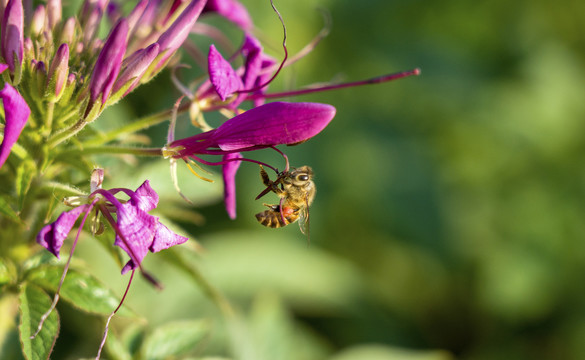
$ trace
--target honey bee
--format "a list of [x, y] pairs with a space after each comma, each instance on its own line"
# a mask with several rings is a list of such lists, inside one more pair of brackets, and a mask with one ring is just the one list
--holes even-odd
[[258, 199], [265, 195], [271, 191], [277, 194], [280, 198], [279, 204], [264, 204], [268, 209], [255, 215], [259, 223], [267, 227], [276, 228], [282, 227], [301, 219], [300, 226], [302, 232], [306, 233], [304, 227], [308, 230], [309, 208], [316, 194], [316, 187], [312, 180], [313, 172], [309, 166], [304, 166], [280, 173], [275, 181], [270, 180], [268, 175], [261, 165], [260, 173], [263, 183], [267, 188], [255, 198]]

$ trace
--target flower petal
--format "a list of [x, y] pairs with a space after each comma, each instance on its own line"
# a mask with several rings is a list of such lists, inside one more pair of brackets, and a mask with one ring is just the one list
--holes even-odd
[[124, 267], [123, 273], [138, 266], [146, 255], [153, 241], [158, 220], [156, 217], [148, 214], [129, 201], [128, 203], [117, 205], [117, 223], [120, 233], [117, 233], [114, 245], [119, 246], [130, 256], [132, 264], [128, 268]]
[[155, 236], [151, 246], [150, 246], [149, 250], [154, 253], [171, 247], [172, 246], [181, 244], [187, 241], [189, 239], [175, 233], [164, 225], [159, 222], [157, 225], [156, 230]]
[[230, 161], [230, 159], [235, 159], [242, 158], [242, 155], [239, 153], [231, 153], [223, 156], [222, 162], [227, 162], [223, 165], [222, 174], [223, 172], [224, 190], [224, 199], [226, 210], [228, 214], [231, 219], [236, 219], [236, 191], [235, 176], [238, 169], [242, 161]]
[[6, 83], [3, 90], [0, 91], [0, 97], [3, 101], [5, 116], [5, 120], [4, 137], [0, 146], [0, 168], [2, 167], [10, 153], [12, 147], [20, 135], [27, 121], [30, 114], [30, 109], [24, 99], [13, 86], [7, 83]]
[[[155, 190], [150, 186], [149, 180], [147, 180], [136, 190], [135, 194], [136, 196], [131, 198], [131, 201], [135, 202], [134, 204], [142, 210], [147, 212], [153, 210], [158, 205], [159, 197]], [[135, 201], [138, 199], [138, 202]]]
[[235, 0], [208, 0], [208, 1], [204, 10], [206, 12], [215, 12], [237, 25], [244, 30], [250, 30], [253, 26], [251, 18], [245, 7], [242, 4]]
[[314, 136], [324, 129], [334, 117], [336, 111], [334, 107], [330, 105], [317, 103], [299, 103], [273, 102], [249, 110], [228, 120], [216, 129], [211, 137], [223, 151], [247, 150], [249, 148], [267, 147], [284, 144], [290, 145], [305, 141]]
[[233, 69], [228, 61], [227, 62], [217, 50], [213, 44], [210, 47], [208, 57], [208, 70], [211, 83], [222, 101], [225, 101], [227, 97], [228, 97], [236, 91], [242, 89], [242, 82], [240, 78]]
[[79, 215], [87, 211], [89, 205], [82, 205], [61, 214], [54, 222], [43, 227], [37, 236], [37, 243], [44, 247], [58, 258], [60, 257], [59, 253], [64, 241], [73, 227]]

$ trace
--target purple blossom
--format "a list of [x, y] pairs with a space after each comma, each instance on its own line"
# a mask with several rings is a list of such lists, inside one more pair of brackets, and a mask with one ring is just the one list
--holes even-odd
[[249, 110], [228, 120], [217, 128], [188, 138], [177, 140], [169, 144], [167, 148], [179, 148], [172, 157], [180, 158], [197, 154], [221, 154], [259, 149], [280, 145], [291, 145], [305, 141], [316, 135], [326, 127], [335, 115], [335, 108], [331, 105], [315, 103], [302, 103], [272, 102]]
[[[5, 83], [4, 88], [0, 92], [0, 98], [3, 102], [5, 117], [5, 125], [2, 143], [0, 145], [0, 168], [2, 167], [9, 155], [12, 147], [20, 135], [30, 115], [30, 110], [25, 100], [14, 87], [7, 83]], [[5, 64], [0, 64], [0, 74], [9, 66]]]
[[223, 164], [224, 196], [227, 212], [231, 218], [235, 218], [236, 214], [235, 197], [235, 176], [240, 163], [237, 159], [241, 158], [240, 152], [266, 148], [281, 145], [291, 145], [305, 141], [316, 135], [324, 129], [334, 117], [336, 110], [332, 105], [313, 103], [297, 103], [273, 102], [249, 110], [228, 120], [217, 128], [191, 137], [174, 141], [167, 145], [165, 150], [168, 155], [177, 158], [192, 157], [202, 162], [197, 156], [202, 154], [223, 155], [223, 161], [217, 164]]
[[23, 45], [24, 41], [23, 28], [24, 30], [24, 12], [22, 2], [21, 0], [12, 0], [7, 3], [1, 25], [0, 50], [3, 57], [12, 73], [16, 69], [15, 56], [19, 66], [21, 65], [23, 57], [24, 47]]
[[[155, 252], [183, 243], [189, 239], [173, 232], [159, 222], [159, 218], [147, 213], [158, 206], [158, 195], [151, 187], [147, 179], [136, 191], [120, 188], [107, 190], [97, 189], [86, 198], [87, 202], [61, 214], [56, 221], [43, 227], [37, 236], [37, 242], [59, 258], [59, 253], [64, 241], [80, 215], [90, 211], [95, 208], [103, 212], [107, 210], [108, 214], [104, 214], [106, 219], [111, 219], [109, 212], [116, 213], [116, 222], [110, 225], [117, 231], [114, 245], [121, 247], [131, 258], [122, 270], [122, 274], [139, 266], [148, 251]], [[126, 194], [130, 199], [126, 202], [119, 201], [114, 195], [120, 192]]]

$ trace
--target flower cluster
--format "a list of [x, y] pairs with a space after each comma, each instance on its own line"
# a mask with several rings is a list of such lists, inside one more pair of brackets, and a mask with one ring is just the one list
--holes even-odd
[[[267, 102], [267, 100], [338, 88], [383, 82], [419, 73], [415, 70], [352, 83], [327, 85], [271, 94], [268, 87], [281, 70], [308, 53], [320, 38], [289, 60], [286, 45], [286, 27], [283, 42], [284, 59], [279, 60], [266, 54], [259, 40], [253, 34], [253, 23], [245, 7], [236, 0], [139, 0], [125, 16], [123, 3], [105, 0], [84, 0], [76, 15], [64, 19], [61, 0], [49, 0], [33, 9], [21, 0], [0, 0], [0, 73], [4, 82], [0, 95], [3, 104], [0, 151], [0, 180], [7, 184], [0, 193], [0, 228], [18, 242], [33, 240], [58, 258], [64, 243], [81, 216], [69, 260], [84, 227], [95, 237], [104, 233], [114, 238], [113, 243], [127, 254], [129, 261], [120, 263], [122, 274], [139, 269], [146, 278], [158, 284], [143, 268], [142, 262], [148, 252], [157, 252], [185, 242], [187, 238], [172, 231], [150, 212], [158, 206], [159, 198], [147, 179], [135, 190], [125, 188], [101, 189], [105, 171], [88, 156], [95, 154], [115, 154], [154, 156], [171, 160], [171, 169], [179, 158], [189, 164], [218, 165], [222, 167], [225, 207], [230, 218], [236, 218], [235, 176], [240, 165], [246, 161], [260, 164], [279, 173], [278, 168], [247, 157], [242, 153], [268, 148], [278, 151], [285, 159], [285, 170], [289, 169], [288, 157], [276, 147], [303, 143], [323, 131], [335, 116], [336, 110], [332, 105], [306, 102]], [[102, 133], [95, 124], [104, 110], [122, 99], [168, 67], [172, 68], [172, 79], [182, 95], [173, 108]], [[123, 147], [122, 142], [109, 144], [169, 118], [170, 124], [167, 145], [155, 148]], [[183, 47], [201, 66], [200, 71], [207, 75], [192, 83], [177, 77], [179, 51]], [[224, 18], [243, 33], [240, 46], [226, 45], [226, 37], [217, 28], [197, 21], [208, 15]], [[202, 130], [197, 135], [176, 139], [173, 131], [178, 113], [189, 113], [192, 124]], [[51, 307], [41, 318], [37, 331], [31, 338], [39, 334], [57, 302], [70, 262], [65, 267]], [[207, 36], [216, 43], [202, 50], [188, 38], [191, 33]], [[205, 113], [220, 112], [226, 120], [214, 129], [205, 122]], [[56, 215], [55, 198], [70, 208]], [[80, 191], [89, 172], [91, 190], [87, 194]], [[220, 156], [220, 160], [212, 162], [207, 156]], [[229, 57], [221, 54], [233, 48]], [[107, 36], [99, 37], [106, 26]], [[47, 348], [46, 359], [53, 348]], [[189, 103], [180, 105], [185, 97]]]

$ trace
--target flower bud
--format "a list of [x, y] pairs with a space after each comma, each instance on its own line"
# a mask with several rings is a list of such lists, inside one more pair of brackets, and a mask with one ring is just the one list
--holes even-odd
[[[129, 86], [124, 92], [123, 97], [131, 91], [137, 86], [141, 78], [157, 55], [159, 51], [159, 45], [155, 42], [145, 49], [141, 49], [137, 51], [124, 60], [124, 67], [113, 86], [112, 92], [115, 93], [125, 86]], [[131, 84], [126, 84], [131, 81]]]
[[156, 73], [168, 60], [183, 43], [189, 35], [191, 29], [195, 23], [206, 3], [206, 0], [194, 0], [188, 5], [173, 23], [159, 38], [157, 42], [160, 47], [160, 54], [162, 54], [156, 66], [154, 73]]
[[72, 44], [75, 34], [75, 29], [76, 23], [75, 18], [71, 17], [66, 20], [66, 21], [63, 26], [63, 28], [60, 37], [60, 42], [63, 43]]
[[55, 102], [59, 99], [63, 92], [66, 80], [68, 79], [69, 48], [67, 44], [63, 43], [58, 49], [54, 58], [51, 64], [48, 76], [48, 89], [49, 95]]
[[49, 0], [47, 1], [47, 5], [48, 25], [50, 30], [54, 30], [56, 25], [60, 23], [61, 21], [62, 11], [61, 0]]
[[43, 31], [45, 23], [46, 15], [46, 10], [44, 6], [43, 5], [39, 5], [35, 10], [32, 16], [30, 27], [31, 35], [36, 36], [37, 36]]
[[0, 48], [2, 56], [12, 73], [16, 72], [19, 73], [14, 76], [19, 79], [20, 75], [20, 70], [22, 63], [24, 48], [24, 38], [23, 34], [24, 22], [24, 12], [21, 0], [12, 0], [7, 4], [1, 24], [1, 29]]
[[125, 19], [121, 19], [115, 27], [111, 31], [99, 54], [91, 77], [89, 86], [90, 96], [90, 107], [97, 100], [99, 95], [101, 95], [101, 105], [105, 104], [120, 70], [122, 61], [124, 56], [127, 45], [128, 24]]

